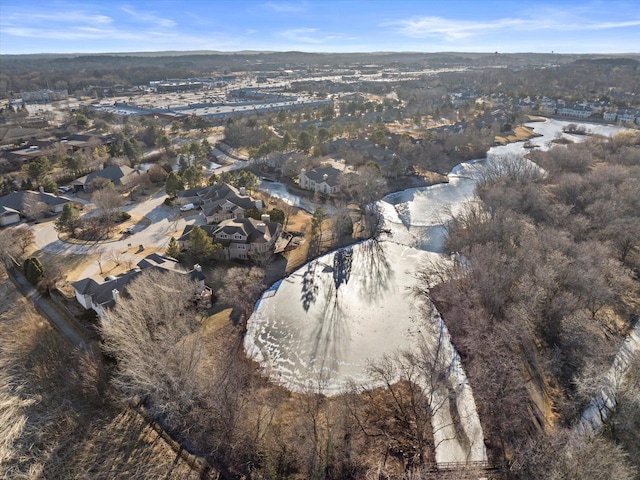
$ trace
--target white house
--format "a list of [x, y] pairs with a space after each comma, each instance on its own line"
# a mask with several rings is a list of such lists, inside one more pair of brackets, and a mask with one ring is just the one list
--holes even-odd
[[341, 171], [333, 167], [322, 167], [306, 171], [306, 169], [302, 169], [298, 177], [299, 181], [299, 186], [304, 189], [329, 195], [337, 193], [339, 188], [339, 176]]
[[20, 212], [12, 208], [4, 206], [5, 205], [0, 205], [0, 226], [4, 226], [9, 225], [20, 222]]

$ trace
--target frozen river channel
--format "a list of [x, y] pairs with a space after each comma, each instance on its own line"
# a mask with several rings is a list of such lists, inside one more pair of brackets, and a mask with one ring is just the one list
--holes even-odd
[[[272, 380], [294, 390], [319, 389], [328, 395], [345, 391], [351, 381], [371, 385], [368, 366], [386, 355], [392, 355], [402, 350], [416, 350], [421, 341], [430, 342], [445, 339], [448, 362], [448, 385], [435, 396], [456, 399], [442, 402], [433, 419], [437, 462], [487, 461], [483, 436], [470, 387], [438, 314], [427, 315], [411, 292], [416, 283], [416, 273], [424, 262], [442, 257], [443, 223], [472, 198], [477, 176], [485, 163], [483, 159], [460, 164], [451, 171], [449, 183], [406, 190], [389, 195], [377, 205], [391, 234], [378, 241], [370, 240], [323, 256], [309, 263], [270, 288], [259, 301], [248, 323], [245, 346], [248, 355], [259, 363]], [[548, 148], [549, 144], [568, 122], [549, 120], [527, 124], [543, 135], [531, 141], [540, 148]], [[525, 150], [520, 143], [490, 149], [488, 158], [524, 154]], [[610, 135], [620, 129], [584, 124], [593, 131]], [[454, 425], [450, 418], [461, 417], [460, 424]]]

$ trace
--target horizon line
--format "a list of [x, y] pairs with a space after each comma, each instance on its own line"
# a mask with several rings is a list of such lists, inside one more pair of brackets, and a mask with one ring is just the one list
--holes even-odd
[[204, 55], [211, 54], [253, 54], [294, 53], [324, 55], [343, 55], [366, 54], [459, 54], [520, 55], [524, 54], [551, 55], [579, 55], [583, 56], [588, 55], [640, 55], [640, 51], [636, 52], [597, 52], [589, 53], [545, 51], [519, 51], [515, 52], [450, 50], [442, 51], [400, 50], [352, 51], [348, 52], [332, 51], [309, 51], [293, 49], [291, 50], [255, 50], [249, 49], [247, 50], [156, 50], [134, 51], [106, 51], [84, 52], [41, 52], [19, 53], [4, 53], [0, 52], [0, 56], [61, 55], [86, 56], [91, 55], [127, 55], [134, 54], [138, 55], [151, 54], [183, 54], [187, 53]]

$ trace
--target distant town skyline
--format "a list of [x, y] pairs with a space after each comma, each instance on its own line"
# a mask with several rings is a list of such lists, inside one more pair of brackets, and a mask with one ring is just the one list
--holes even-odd
[[462, 52], [619, 53], [640, 53], [640, 6], [637, 1], [548, 1], [518, 2], [511, 0], [394, 1], [328, 0], [308, 1], [255, 0], [113, 1], [29, 1], [3, 0], [0, 4], [0, 54], [145, 52], [203, 50], [231, 51], [254, 50], [267, 51], [350, 52], [398, 51], [431, 52], [458, 51]]

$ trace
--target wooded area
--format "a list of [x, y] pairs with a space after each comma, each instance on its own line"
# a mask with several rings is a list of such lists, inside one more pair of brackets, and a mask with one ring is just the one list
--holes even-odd
[[639, 304], [640, 242], [640, 134], [627, 131], [610, 140], [594, 138], [580, 144], [557, 147], [547, 152], [536, 151], [530, 155], [530, 160], [512, 159], [497, 163], [482, 177], [477, 190], [482, 203], [473, 203], [448, 224], [447, 248], [464, 256], [468, 261], [453, 266], [432, 265], [424, 270], [424, 283], [433, 281], [434, 274], [443, 282], [433, 289], [424, 289], [440, 310], [462, 359], [471, 383], [492, 461], [508, 460], [513, 478], [634, 478], [638, 464], [640, 396], [629, 402], [629, 394], [637, 391], [637, 380], [628, 382], [620, 396], [626, 399], [624, 419], [618, 416], [605, 433], [593, 439], [577, 436], [572, 430], [637, 316]]

